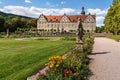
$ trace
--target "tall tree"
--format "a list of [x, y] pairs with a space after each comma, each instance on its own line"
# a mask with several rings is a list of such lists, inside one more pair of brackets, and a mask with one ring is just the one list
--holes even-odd
[[95, 32], [98, 33], [102, 33], [104, 30], [104, 26], [100, 26], [102, 27], [96, 27], [96, 28]]
[[31, 28], [35, 28], [37, 25], [37, 19], [30, 19], [28, 20], [26, 26], [27, 24], [27, 27]]
[[117, 1], [118, 0], [113, 0], [113, 4], [115, 4]]
[[108, 11], [107, 15], [106, 15], [104, 23], [105, 25], [105, 30], [108, 32], [112, 32], [112, 33], [117, 35], [118, 33], [119, 35], [120, 29], [120, 0], [115, 0], [116, 2], [112, 5], [111, 6]]
[[26, 21], [27, 23], [26, 19], [17, 17], [14, 18], [13, 17], [11, 21], [12, 29], [11, 29], [13, 32], [17, 30], [17, 28], [24, 28], [26, 25]]
[[1, 17], [0, 18], [0, 32], [3, 32], [4, 28], [5, 19]]
[[4, 24], [5, 30], [4, 30], [6, 33], [7, 38], [9, 36], [9, 32], [12, 31], [12, 24], [11, 19], [7, 19], [9, 20], [6, 20]]

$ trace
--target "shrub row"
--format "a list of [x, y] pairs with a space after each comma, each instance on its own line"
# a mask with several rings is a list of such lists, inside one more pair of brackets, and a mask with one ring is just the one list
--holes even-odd
[[92, 51], [94, 42], [94, 38], [92, 37], [85, 36], [83, 39], [83, 52], [88, 53], [86, 54], [90, 54]]

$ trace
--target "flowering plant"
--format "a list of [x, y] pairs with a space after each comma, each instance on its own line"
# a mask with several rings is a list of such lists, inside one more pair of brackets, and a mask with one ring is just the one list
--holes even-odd
[[[42, 74], [41, 77], [45, 79], [39, 79], [42, 80], [85, 80], [87, 79], [88, 71], [89, 71], [88, 68], [89, 58], [87, 56], [88, 52], [90, 53], [92, 49], [91, 45], [94, 43], [93, 40], [94, 39], [89, 39], [88, 37], [84, 39], [86, 40], [82, 42], [84, 42], [83, 45], [83, 49], [80, 49], [76, 48], [76, 47], [69, 52], [68, 53], [66, 56], [67, 57], [61, 56], [54, 56], [49, 58], [49, 62], [45, 65], [48, 66], [50, 69], [50, 73], [46, 75], [45, 74], [45, 78]], [[87, 43], [87, 47], [86, 45]], [[89, 49], [91, 50], [88, 50]]]
[[50, 67], [52, 69], [60, 67], [62, 65], [63, 61], [65, 58], [66, 57], [58, 56], [52, 56], [54, 57], [50, 57], [49, 60], [49, 61], [46, 65]]
[[45, 75], [46, 76], [41, 75], [41, 78], [44, 78], [39, 80], [84, 80], [86, 79], [85, 75], [86, 76], [88, 69], [86, 63], [87, 59], [86, 54], [80, 53], [77, 52], [79, 51], [75, 51], [75, 54], [72, 54], [72, 53], [66, 56], [67, 57], [59, 56], [54, 56], [49, 58], [49, 62], [45, 65], [49, 67], [50, 71], [51, 72]]
[[63, 72], [64, 74], [63, 68], [65, 57], [66, 56], [53, 56], [49, 58], [49, 62], [46, 64], [45, 65], [49, 67], [50, 71], [50, 73], [46, 75], [46, 77], [43, 79], [47, 78], [45, 79], [49, 79], [52, 80], [50, 79], [54, 80], [61, 79], [62, 80]]

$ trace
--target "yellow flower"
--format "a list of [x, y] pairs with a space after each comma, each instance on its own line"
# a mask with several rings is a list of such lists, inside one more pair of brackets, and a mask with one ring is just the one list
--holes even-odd
[[50, 67], [51, 69], [53, 66], [53, 64], [51, 64]]
[[59, 67], [58, 63], [56, 66], [57, 67]]
[[46, 67], [48, 64], [45, 64]]
[[64, 56], [62, 56], [62, 59], [66, 59], [66, 57]]
[[49, 63], [47, 64], [44, 65], [48, 65], [50, 68], [59, 67], [65, 58], [64, 56], [53, 56], [49, 58]]

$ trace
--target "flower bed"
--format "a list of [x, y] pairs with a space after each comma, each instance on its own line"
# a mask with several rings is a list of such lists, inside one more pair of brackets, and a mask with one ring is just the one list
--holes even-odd
[[46, 70], [47, 75], [46, 73], [46, 75], [42, 74], [40, 74], [40, 76], [39, 80], [85, 80], [87, 77], [88, 68], [87, 63], [88, 63], [88, 59], [86, 55], [87, 54], [82, 53], [78, 53], [78, 52], [79, 51], [74, 51], [72, 52], [77, 52], [77, 53], [68, 54], [67, 57], [58, 56], [54, 56], [50, 58], [48, 63], [45, 65], [49, 66], [49, 70]]
[[49, 67], [49, 70], [46, 70], [46, 74], [40, 74], [40, 76], [38, 80], [85, 80], [87, 79], [88, 71], [89, 70], [88, 67], [89, 60], [87, 56], [88, 53], [91, 53], [92, 49], [92, 44], [94, 43], [92, 38], [87, 37], [83, 39], [86, 41], [84, 41], [83, 46], [83, 50], [81, 49], [75, 49], [75, 48], [70, 51], [70, 53], [65, 56], [54, 56], [49, 58], [49, 62], [45, 65]]

